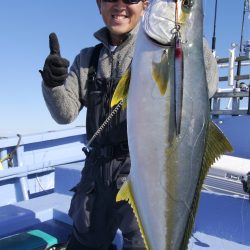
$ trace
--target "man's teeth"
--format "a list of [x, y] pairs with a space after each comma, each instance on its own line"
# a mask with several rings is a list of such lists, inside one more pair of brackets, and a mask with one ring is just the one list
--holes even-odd
[[113, 18], [119, 20], [126, 18], [126, 16], [122, 15], [113, 15]]

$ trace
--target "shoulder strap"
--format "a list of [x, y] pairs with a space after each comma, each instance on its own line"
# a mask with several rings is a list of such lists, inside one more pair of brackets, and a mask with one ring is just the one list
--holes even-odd
[[[104, 44], [100, 43], [95, 46], [91, 56], [90, 58], [89, 67], [87, 78], [87, 83], [92, 80], [92, 82], [95, 78], [97, 70], [99, 57], [100, 52], [103, 45]], [[81, 92], [82, 94], [81, 88], [81, 84], [80, 87], [80, 96], [81, 104], [80, 111], [85, 105], [86, 107], [87, 103], [86, 97], [82, 97]]]
[[101, 43], [97, 44], [94, 48], [94, 49], [90, 59], [89, 68], [88, 79], [93, 79], [93, 76], [94, 78], [97, 71], [98, 63], [100, 52], [103, 46], [103, 45], [104, 44]]

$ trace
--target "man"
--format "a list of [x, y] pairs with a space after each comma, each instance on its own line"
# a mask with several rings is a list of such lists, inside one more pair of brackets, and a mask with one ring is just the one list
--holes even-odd
[[[110, 102], [117, 83], [131, 63], [136, 35], [139, 21], [148, 4], [148, 0], [96, 0], [100, 13], [103, 18], [106, 27], [95, 33], [95, 37], [101, 42], [101, 46], [83, 49], [76, 57], [68, 73], [69, 62], [60, 56], [59, 45], [55, 33], [50, 34], [50, 54], [46, 59], [43, 71], [40, 71], [43, 79], [43, 92], [46, 103], [53, 118], [59, 123], [63, 124], [72, 122], [76, 118], [83, 107], [87, 107], [86, 127], [88, 140], [90, 140], [112, 111], [110, 107]], [[67, 247], [68, 250], [87, 249], [99, 250], [115, 249], [112, 242], [118, 228], [122, 231], [123, 239], [123, 249], [145, 249], [143, 241], [138, 228], [137, 222], [129, 205], [125, 202], [116, 203], [115, 199], [117, 192], [129, 173], [130, 163], [127, 140], [126, 121], [126, 111], [120, 109], [96, 138], [92, 142], [90, 151], [86, 152], [86, 159], [80, 183], [74, 189], [75, 193], [72, 199], [69, 214], [73, 220], [73, 233]]]

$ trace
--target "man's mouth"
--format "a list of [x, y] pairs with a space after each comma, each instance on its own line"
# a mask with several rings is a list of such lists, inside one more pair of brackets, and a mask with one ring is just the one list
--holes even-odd
[[112, 18], [118, 21], [128, 18], [128, 16], [126, 15], [112, 15]]

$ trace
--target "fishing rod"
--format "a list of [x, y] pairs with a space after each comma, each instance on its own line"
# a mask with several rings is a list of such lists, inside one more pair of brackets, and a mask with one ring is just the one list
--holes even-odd
[[[242, 19], [241, 34], [240, 41], [239, 52], [239, 56], [241, 56], [243, 51], [242, 49], [243, 45], [244, 26], [245, 22], [245, 18], [246, 12], [249, 12], [250, 10], [249, 4], [250, 4], [249, 0], [244, 0], [244, 5]], [[239, 61], [237, 67], [237, 74], [236, 72], [237, 77], [239, 77], [241, 72], [241, 61]], [[236, 83], [236, 87], [240, 87], [238, 86], [239, 84], [239, 80], [237, 80]]]
[[[250, 0], [244, 0], [244, 2], [243, 12], [242, 19], [241, 34], [240, 41], [239, 52], [239, 56], [241, 56], [243, 51], [243, 38], [244, 32], [245, 18], [246, 12], [250, 12]], [[240, 87], [239, 86], [239, 77], [241, 73], [241, 60], [239, 60], [237, 66], [237, 70], [236, 74], [237, 78], [236, 83], [236, 88]], [[250, 93], [249, 91], [248, 106], [247, 114], [250, 115]], [[249, 15], [248, 19], [250, 17]]]
[[213, 36], [212, 39], [212, 52], [215, 56], [216, 42], [216, 31], [217, 15], [217, 0], [215, 2], [215, 7], [214, 22]]

